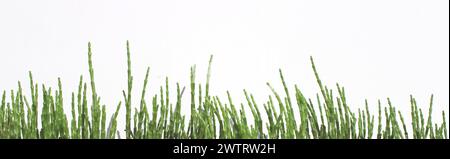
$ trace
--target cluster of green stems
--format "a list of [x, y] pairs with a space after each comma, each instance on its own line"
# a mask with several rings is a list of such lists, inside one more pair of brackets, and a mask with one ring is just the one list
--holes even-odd
[[[229, 91], [225, 100], [209, 93], [212, 57], [210, 57], [205, 87], [196, 81], [196, 66], [192, 66], [190, 70], [190, 115], [188, 119], [181, 111], [182, 106], [189, 106], [181, 101], [186, 88], [176, 84], [176, 98], [175, 103], [169, 99], [169, 83], [167, 77], [165, 85], [160, 87], [160, 92], [152, 96], [148, 103], [146, 99], [146, 91], [149, 75], [149, 68], [147, 68], [140, 100], [137, 104], [132, 103], [133, 80], [129, 44], [127, 41], [127, 90], [123, 90], [123, 100], [119, 101], [113, 114], [107, 119], [106, 107], [97, 93], [95, 85], [92, 57], [91, 44], [88, 44], [89, 85], [80, 75], [78, 90], [71, 93], [71, 114], [65, 114], [64, 109], [63, 94], [61, 81], [58, 77], [58, 87], [55, 91], [43, 84], [39, 87], [33, 80], [32, 72], [29, 72], [30, 86], [30, 97], [23, 92], [21, 83], [19, 81], [17, 90], [11, 90], [10, 99], [6, 100], [6, 91], [3, 91], [0, 108], [0, 138], [49, 139], [61, 138], [66, 139], [115, 139], [119, 138], [134, 139], [282, 139], [425, 139], [448, 139], [446, 116], [442, 110], [442, 123], [437, 123], [432, 120], [433, 96], [431, 96], [427, 118], [418, 106], [414, 97], [410, 96], [411, 109], [410, 113], [411, 121], [405, 121], [404, 114], [393, 106], [388, 97], [387, 106], [383, 106], [378, 100], [378, 113], [371, 113], [367, 99], [364, 108], [353, 112], [347, 102], [344, 88], [336, 84], [337, 96], [333, 95], [333, 90], [324, 85], [320, 79], [312, 57], [311, 63], [320, 91], [313, 100], [305, 97], [298, 85], [294, 85], [294, 92], [290, 92], [280, 69], [279, 74], [284, 90], [281, 94], [274, 89], [271, 84], [266, 83], [272, 93], [265, 102], [256, 101], [251, 93], [243, 90], [246, 103], [234, 104]], [[124, 136], [118, 131], [117, 120], [123, 102], [125, 106], [125, 127]], [[90, 88], [91, 99], [86, 95]]]

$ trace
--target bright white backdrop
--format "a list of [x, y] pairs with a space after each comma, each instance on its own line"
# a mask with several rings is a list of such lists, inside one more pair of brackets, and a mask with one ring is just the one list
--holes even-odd
[[[449, 97], [449, 0], [385, 0], [371, 1], [343, 0], [339, 1], [329, 0], [299, 1], [240, 0], [217, 1], [213, 0], [168, 0], [164, 1], [102, 0], [43, 0], [39, 1], [1, 0], [0, 8], [0, 88], [7, 90], [15, 88], [19, 79], [28, 86], [27, 71], [32, 70], [38, 83], [46, 83], [55, 87], [57, 77], [62, 77], [66, 97], [77, 88], [79, 75], [83, 73], [87, 77], [87, 41], [93, 42], [93, 56], [98, 93], [102, 96], [102, 101], [113, 108], [122, 97], [121, 90], [126, 88], [126, 56], [125, 41], [130, 39], [135, 80], [134, 94], [138, 95], [141, 89], [146, 67], [151, 66], [149, 94], [154, 94], [163, 82], [165, 77], [169, 75], [174, 94], [174, 84], [177, 80], [184, 86], [188, 86], [190, 65], [197, 64], [198, 80], [205, 80], [208, 58], [210, 54], [214, 55], [211, 87], [213, 94], [225, 97], [225, 91], [229, 89], [237, 101], [244, 99], [242, 89], [245, 88], [254, 93], [257, 99], [265, 99], [270, 92], [264, 83], [269, 81], [281, 91], [277, 69], [282, 68], [289, 85], [298, 84], [310, 98], [318, 91], [309, 61], [309, 56], [314, 56], [322, 79], [329, 85], [334, 87], [337, 81], [346, 87], [349, 102], [356, 108], [362, 106], [366, 97], [374, 110], [377, 99], [391, 98], [394, 104], [405, 111], [409, 110], [409, 94], [415, 95], [422, 106], [427, 106], [430, 94], [435, 93], [435, 110], [446, 110], [448, 115]], [[440, 112], [436, 112], [436, 117], [441, 119]]]

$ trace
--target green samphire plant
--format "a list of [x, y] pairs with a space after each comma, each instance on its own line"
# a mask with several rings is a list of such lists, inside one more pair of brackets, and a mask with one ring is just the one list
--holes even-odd
[[[185, 89], [176, 84], [177, 95], [174, 101], [169, 98], [169, 86], [167, 77], [165, 85], [160, 87], [160, 92], [154, 95], [149, 99], [144, 99], [149, 76], [149, 67], [147, 69], [139, 102], [132, 102], [133, 79], [131, 65], [129, 44], [127, 41], [127, 77], [128, 87], [123, 92], [123, 100], [118, 102], [114, 112], [107, 120], [106, 108], [96, 91], [91, 46], [89, 42], [88, 47], [89, 84], [81, 75], [77, 91], [71, 93], [71, 113], [67, 115], [64, 111], [63, 93], [61, 81], [58, 77], [58, 87], [54, 90], [44, 84], [35, 83], [31, 72], [29, 72], [29, 91], [31, 96], [26, 95], [19, 81], [17, 90], [11, 90], [9, 99], [3, 90], [0, 109], [0, 138], [49, 139], [59, 138], [68, 139], [112, 139], [121, 138], [117, 120], [122, 104], [125, 105], [125, 132], [123, 137], [130, 139], [274, 139], [404, 139], [412, 138], [417, 139], [448, 139], [446, 116], [442, 110], [442, 123], [435, 123], [432, 118], [433, 96], [431, 96], [429, 108], [426, 117], [422, 109], [418, 107], [415, 98], [410, 97], [411, 111], [406, 114], [397, 110], [387, 98], [388, 106], [383, 106], [378, 100], [378, 113], [371, 112], [366, 99], [365, 108], [352, 111], [346, 101], [345, 89], [337, 84], [337, 95], [333, 95], [333, 91], [322, 83], [312, 57], [311, 62], [320, 92], [316, 95], [314, 103], [311, 98], [306, 98], [298, 86], [294, 85], [294, 92], [290, 92], [281, 70], [279, 72], [281, 83], [284, 88], [282, 93], [277, 92], [268, 82], [267, 86], [273, 92], [266, 101], [256, 101], [251, 93], [243, 91], [246, 102], [236, 105], [232, 100], [229, 91], [225, 99], [214, 96], [209, 92], [209, 82], [211, 71], [212, 56], [210, 57], [206, 83], [203, 88], [196, 80], [196, 66], [192, 66], [190, 70], [190, 103], [182, 103], [182, 96]], [[181, 107], [190, 105], [191, 110], [189, 119], [181, 112]], [[404, 121], [404, 115], [410, 115], [411, 121]], [[247, 115], [246, 110], [250, 110], [252, 117], [251, 121]], [[89, 90], [92, 97], [86, 96]], [[298, 111], [293, 111], [296, 106]]]

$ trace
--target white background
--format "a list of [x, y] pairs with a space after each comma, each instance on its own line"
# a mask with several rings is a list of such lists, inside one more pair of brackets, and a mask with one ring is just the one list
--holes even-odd
[[[98, 93], [111, 112], [122, 97], [121, 90], [126, 88], [126, 55], [125, 40], [131, 41], [133, 75], [135, 79], [134, 91], [136, 104], [141, 90], [146, 67], [151, 66], [148, 94], [153, 95], [163, 83], [166, 76], [170, 77], [171, 91], [175, 94], [175, 81], [189, 88], [189, 66], [197, 64], [197, 80], [205, 81], [208, 58], [210, 54], [214, 55], [211, 83], [212, 93], [226, 99], [226, 89], [231, 92], [236, 102], [244, 99], [242, 89], [247, 88], [262, 104], [270, 92], [265, 83], [270, 82], [282, 93], [277, 69], [282, 68], [288, 85], [298, 84], [308, 97], [314, 97], [318, 90], [309, 61], [309, 55], [314, 57], [322, 79], [329, 86], [335, 88], [336, 81], [346, 87], [349, 102], [355, 109], [363, 106], [364, 99], [368, 98], [371, 109], [375, 109], [377, 99], [391, 98], [394, 105], [405, 111], [409, 111], [409, 94], [414, 95], [423, 108], [427, 108], [430, 95], [435, 93], [435, 121], [441, 121], [441, 110], [449, 111], [449, 5], [447, 0], [386, 0], [368, 1], [346, 0], [283, 1], [253, 0], [171, 0], [157, 1], [79, 0], [75, 1], [59, 0], [24, 1], [20, 0], [1, 0], [0, 5], [0, 89], [5, 90], [16, 89], [18, 79], [28, 88], [28, 70], [32, 71], [37, 82], [56, 87], [57, 77], [62, 77], [66, 103], [71, 91], [76, 91], [79, 77], [82, 73], [87, 81], [87, 41], [93, 42], [93, 58]], [[182, 109], [189, 113], [189, 103]], [[184, 99], [189, 99], [189, 93], [185, 94]], [[67, 104], [66, 111], [70, 108]]]

